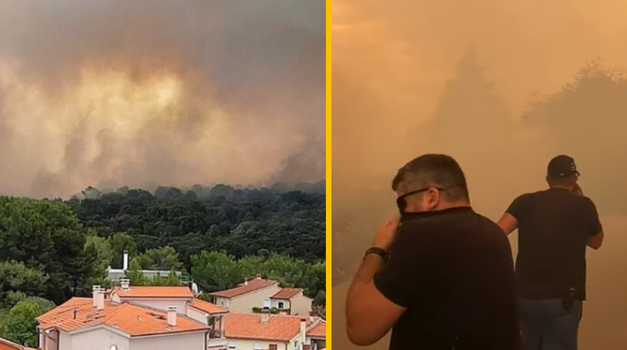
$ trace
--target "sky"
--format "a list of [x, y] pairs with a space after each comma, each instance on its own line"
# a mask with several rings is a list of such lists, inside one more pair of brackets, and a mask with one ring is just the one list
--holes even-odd
[[36, 1], [9, 0], [0, 2], [0, 162], [0, 194], [32, 196], [69, 196], [89, 186], [100, 188], [209, 185], [216, 183], [239, 185], [262, 185], [280, 181], [318, 181], [325, 177], [325, 6], [323, 1], [299, 0], [232, 1], [100, 0], [89, 1], [67, 0]]
[[[606, 234], [606, 246], [597, 252], [588, 252], [588, 281], [589, 299], [586, 303], [580, 341], [582, 350], [627, 347], [627, 337], [620, 330], [627, 326], [627, 319], [621, 316], [627, 309], [627, 285], [611, 279], [627, 270], [627, 261], [620, 252], [627, 249], [627, 240], [620, 235], [627, 226], [627, 213], [624, 209], [622, 178], [627, 170], [626, 144], [620, 132], [627, 124], [626, 84], [591, 79], [575, 93], [567, 93], [583, 67], [598, 59], [605, 69], [627, 70], [627, 28], [623, 19], [627, 11], [627, 2], [615, 0], [596, 2], [586, 0], [524, 1], [502, 0], [384, 1], [365, 0], [358, 3], [346, 0], [332, 0], [333, 64], [333, 267], [341, 272], [334, 284], [334, 345], [346, 350], [358, 349], [349, 344], [345, 336], [343, 309], [347, 283], [376, 230], [395, 210], [390, 183], [398, 168], [413, 158], [428, 152], [449, 153], [459, 161], [467, 176], [472, 206], [480, 213], [496, 221], [517, 195], [546, 188], [544, 176], [549, 158], [561, 153], [573, 154], [582, 173], [581, 182], [585, 194], [596, 201]], [[553, 122], [539, 122], [543, 114], [565, 117]], [[510, 239], [515, 255], [517, 250], [517, 232]], [[386, 339], [372, 349], [387, 349]], [[548, 112], [538, 106], [537, 102], [546, 102]]]

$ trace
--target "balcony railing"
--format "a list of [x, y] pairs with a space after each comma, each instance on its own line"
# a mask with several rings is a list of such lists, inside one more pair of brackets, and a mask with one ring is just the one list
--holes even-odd
[[253, 313], [260, 313], [279, 314], [284, 313], [291, 314], [291, 309], [280, 309], [275, 307], [269, 308], [270, 309], [266, 308], [253, 307], [252, 309]]

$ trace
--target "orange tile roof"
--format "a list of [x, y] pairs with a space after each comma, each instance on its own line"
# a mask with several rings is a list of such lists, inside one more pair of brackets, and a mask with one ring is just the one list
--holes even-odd
[[200, 299], [196, 298], [194, 298], [191, 303], [190, 306], [201, 311], [211, 314], [224, 313], [228, 312], [228, 309]]
[[315, 338], [325, 338], [326, 340], [326, 323], [322, 322], [320, 322], [311, 329], [307, 331], [307, 336]]
[[124, 291], [119, 287], [115, 287], [112, 293], [116, 294], [122, 298], [193, 298], [193, 292], [186, 286], [131, 286], [128, 291]]
[[256, 278], [244, 283], [240, 284], [236, 287], [231, 289], [211, 293], [212, 296], [228, 298], [232, 298], [241, 295], [255, 291], [272, 286], [278, 284], [277, 281], [261, 279], [262, 278]]
[[270, 298], [277, 299], [289, 299], [302, 291], [302, 289], [298, 288], [283, 288], [278, 292]]
[[35, 350], [35, 349], [27, 347], [25, 347], [2, 338], [0, 338], [0, 350]]
[[64, 331], [70, 332], [85, 328], [103, 325], [119, 329], [133, 336], [137, 336], [166, 333], [173, 333], [208, 330], [207, 326], [181, 315], [177, 315], [177, 326], [172, 327], [167, 324], [167, 313], [149, 308], [132, 305], [128, 303], [116, 304], [106, 300], [104, 309], [99, 311], [92, 307], [92, 298], [72, 298], [67, 302], [37, 318], [40, 324], [40, 328], [46, 329], [55, 327]]
[[[227, 338], [278, 341], [287, 342], [299, 334], [300, 328], [301, 317], [294, 316], [270, 315], [267, 323], [262, 323], [262, 314], [248, 314], [230, 313], [225, 316], [225, 334]], [[310, 318], [306, 318], [307, 326], [312, 324]]]

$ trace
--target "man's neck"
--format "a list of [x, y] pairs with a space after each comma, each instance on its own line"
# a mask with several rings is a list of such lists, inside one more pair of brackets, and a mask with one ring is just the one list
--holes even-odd
[[465, 207], [470, 207], [470, 203], [467, 201], [459, 201], [455, 202], [452, 202], [442, 203], [434, 210], [443, 210], [456, 208]]
[[572, 191], [572, 187], [570, 186], [564, 186], [556, 185], [554, 186], [550, 186], [549, 189], [561, 189], [565, 190]]

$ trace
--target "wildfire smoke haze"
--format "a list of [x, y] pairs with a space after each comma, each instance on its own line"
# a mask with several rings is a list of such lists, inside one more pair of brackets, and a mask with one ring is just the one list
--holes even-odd
[[[467, 177], [473, 207], [480, 213], [496, 221], [516, 196], [546, 188], [545, 174], [548, 161], [557, 154], [568, 154], [575, 158], [582, 175], [579, 181], [585, 194], [595, 201], [607, 238], [602, 249], [588, 252], [588, 293], [579, 340], [580, 349], [627, 348], [627, 319], [626, 284], [615, 278], [627, 271], [627, 260], [624, 256], [627, 240], [622, 234], [627, 226], [627, 209], [624, 204], [627, 145], [624, 133], [627, 110], [627, 32], [624, 19], [627, 9], [627, 1], [610, 0], [600, 3], [587, 0], [561, 1], [458, 1], [361, 1], [333, 0], [333, 242], [333, 285], [334, 307], [341, 311], [334, 314], [334, 345], [344, 350], [358, 349], [347, 340], [343, 308], [349, 283], [378, 226], [397, 210], [390, 184], [398, 168], [418, 155], [433, 152], [451, 154], [459, 161]], [[385, 338], [370, 349], [388, 349], [389, 338]], [[518, 234], [510, 235], [513, 250], [516, 255]]]
[[324, 2], [302, 0], [290, 1], [209, 1], [191, 0], [180, 3], [168, 1], [58, 1], [40, 2], [11, 0], [0, 3], [0, 163], [0, 193], [39, 196], [69, 196], [90, 185], [112, 188], [118, 186], [141, 187], [161, 185], [185, 186], [200, 183], [260, 184], [275, 181], [316, 181], [324, 178], [325, 102], [325, 37]]

